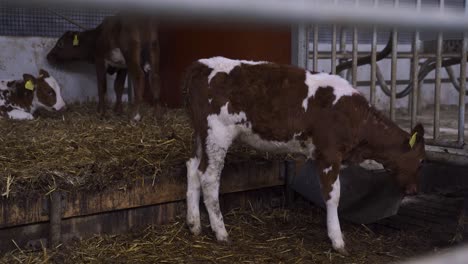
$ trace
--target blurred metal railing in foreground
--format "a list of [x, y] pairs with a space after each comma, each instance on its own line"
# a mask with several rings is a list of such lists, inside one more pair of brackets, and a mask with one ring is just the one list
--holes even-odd
[[25, 0], [16, 2], [36, 5], [73, 6], [86, 6], [103, 8], [110, 7], [117, 9], [130, 10], [153, 13], [163, 17], [174, 17], [178, 19], [195, 18], [199, 19], [225, 21], [229, 20], [246, 22], [280, 24], [316, 23], [341, 24], [353, 24], [370, 25], [438, 30], [455, 31], [468, 31], [468, 17], [465, 13], [458, 10], [452, 10], [441, 13], [435, 9], [429, 9], [422, 12], [416, 12], [405, 7], [398, 8], [378, 7], [371, 5], [357, 5], [351, 6], [339, 4], [335, 6], [334, 1], [324, 0], [131, 0], [70, 0], [66, 1], [58, 0], [30, 1]]
[[400, 262], [402, 264], [466, 264], [468, 259], [468, 246], [463, 246], [465, 247], [461, 247], [454, 249], [448, 250], [447, 252], [440, 254], [423, 257], [408, 261]]
[[[385, 94], [390, 97], [389, 115], [392, 120], [396, 120], [396, 99], [410, 95], [409, 101], [410, 127], [414, 127], [417, 121], [418, 99], [421, 91], [420, 86], [422, 81], [426, 75], [435, 70], [434, 104], [433, 121], [433, 138], [427, 141], [431, 145], [459, 149], [465, 146], [464, 132], [465, 128], [465, 119], [466, 69], [466, 62], [467, 54], [467, 34], [463, 32], [461, 52], [442, 53], [443, 41], [443, 29], [434, 27], [437, 33], [435, 53], [420, 53], [418, 48], [419, 36], [419, 30], [414, 31], [411, 52], [398, 52], [398, 29], [399, 23], [390, 23], [386, 26], [395, 26], [391, 33], [391, 70], [390, 89], [387, 88], [386, 82], [378, 66], [376, 57], [377, 49], [377, 32], [374, 24], [372, 30], [371, 57], [369, 63], [371, 67], [370, 74], [370, 101], [374, 106], [376, 102], [376, 88], [377, 82]], [[440, 136], [440, 125], [441, 71], [443, 66], [446, 70], [450, 80], [458, 91], [458, 133], [457, 140], [450, 141]], [[342, 36], [341, 41], [341, 47], [340, 52], [336, 52], [336, 26], [333, 27], [331, 48], [331, 52], [319, 52], [317, 39], [318, 29], [315, 25], [313, 43], [313, 54], [308, 54], [307, 59], [311, 59], [316, 70], [319, 59], [331, 59], [332, 72], [339, 71], [335, 67], [337, 58], [341, 63], [345, 59], [351, 59], [352, 65], [348, 70], [348, 74], [353, 85], [357, 84], [357, 76], [358, 58], [363, 58], [363, 52], [358, 52], [357, 27], [353, 26], [351, 31], [353, 37], [351, 54], [345, 51], [346, 44]], [[409, 85], [402, 91], [397, 93], [397, 64], [399, 58], [411, 59], [411, 69]], [[411, 10], [416, 17], [424, 13], [421, 10], [421, 0], [414, 0], [414, 5], [410, 7], [406, 6], [406, 11]], [[438, 16], [444, 16], [448, 14], [446, 10], [444, 0], [438, 0]], [[460, 63], [460, 79], [459, 84], [450, 66]], [[463, 13], [468, 16], [468, 0], [466, 0]], [[399, 0], [393, 0], [395, 10], [399, 7]], [[378, 10], [378, 0], [373, 0], [374, 7]], [[427, 59], [420, 68], [419, 64], [421, 59]], [[424, 18], [420, 16], [417, 20], [422, 23]], [[360, 0], [354, 0], [357, 7]]]

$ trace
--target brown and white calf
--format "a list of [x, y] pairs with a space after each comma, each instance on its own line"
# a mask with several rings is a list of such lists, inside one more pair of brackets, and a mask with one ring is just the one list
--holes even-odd
[[41, 69], [37, 78], [29, 74], [23, 74], [23, 80], [14, 80], [8, 81], [4, 80], [0, 81], [0, 115], [6, 118], [22, 120], [31, 120], [35, 111], [40, 108], [46, 109], [50, 111], [58, 111], [64, 109], [66, 105], [61, 95], [61, 90], [56, 80], [46, 71]]
[[122, 97], [127, 71], [134, 86], [135, 100], [132, 116], [135, 121], [140, 120], [139, 107], [143, 99], [145, 87], [149, 87], [153, 94], [156, 114], [160, 115], [159, 102], [160, 87], [159, 68], [159, 52], [158, 29], [155, 19], [151, 17], [141, 16], [120, 15], [105, 18], [101, 24], [94, 29], [82, 32], [68, 31], [61, 36], [52, 50], [48, 53], [47, 58], [50, 63], [57, 64], [74, 61], [86, 61], [95, 64], [97, 77], [98, 97], [99, 101], [98, 112], [105, 114], [105, 96], [107, 87], [106, 78], [106, 73], [117, 74], [114, 84], [116, 96], [115, 112], [122, 113]]
[[264, 62], [241, 61], [218, 57], [198, 60], [188, 68], [184, 86], [188, 91], [188, 107], [195, 133], [194, 153], [192, 158], [187, 161], [187, 223], [192, 233], [198, 235], [201, 231], [199, 207], [200, 189], [203, 191], [204, 203], [208, 211], [211, 227], [219, 241], [228, 241], [228, 235], [226, 231], [218, 200], [221, 173], [227, 151], [236, 138], [255, 148], [273, 152], [299, 153], [315, 160], [318, 166], [323, 197], [326, 202], [328, 235], [335, 250], [347, 254], [339, 222], [337, 210], [340, 197], [340, 187], [339, 174], [341, 166], [350, 163], [359, 163], [366, 159], [371, 159], [381, 163], [392, 172], [403, 189], [410, 193], [416, 192], [421, 163], [425, 156], [423, 128], [419, 123], [409, 135], [371, 106], [364, 97], [345, 80], [337, 76], [324, 73], [313, 73], [296, 67]]

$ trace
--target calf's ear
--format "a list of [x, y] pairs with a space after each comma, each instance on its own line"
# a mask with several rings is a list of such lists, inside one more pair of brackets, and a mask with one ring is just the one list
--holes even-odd
[[44, 69], [40, 69], [39, 72], [39, 78], [46, 78], [50, 77], [49, 73], [45, 70]]
[[414, 146], [422, 141], [424, 137], [424, 129], [421, 123], [418, 123], [412, 130], [410, 134], [410, 137], [408, 143], [410, 147], [411, 148], [415, 147]]

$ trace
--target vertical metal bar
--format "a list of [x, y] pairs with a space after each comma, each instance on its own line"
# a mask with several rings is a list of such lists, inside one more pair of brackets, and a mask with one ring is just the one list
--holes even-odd
[[[459, 116], [458, 127], [458, 142], [461, 146], [464, 142], [464, 133], [465, 119], [464, 121], [465, 115], [465, 104], [466, 82], [466, 73], [467, 59], [466, 61], [467, 56], [468, 34], [464, 31], [463, 43], [461, 52], [460, 75], [460, 79], [459, 102], [459, 113], [458, 118]], [[465, 0], [465, 14], [468, 14], [468, 0]], [[468, 199], [467, 202], [468, 205]]]
[[[336, 74], [336, 48], [337, 40], [336, 36], [337, 32], [337, 25], [335, 24], [333, 24], [332, 29], [332, 35], [331, 54], [331, 72], [332, 74]], [[338, 0], [334, 0], [334, 6], [337, 6]]]
[[319, 30], [318, 25], [314, 25], [313, 30], [314, 30], [313, 41], [313, 71], [318, 71], [318, 32]]
[[[436, 57], [435, 81], [434, 104], [434, 115], [433, 138], [434, 140], [438, 139], [440, 135], [440, 106], [441, 84], [441, 76], [442, 54], [442, 48], [443, 36], [442, 32], [438, 32], [437, 38]], [[444, 0], [439, 0], [439, 7], [441, 12], [443, 12], [444, 6]]]
[[[393, 35], [392, 45], [391, 64], [391, 87], [390, 108], [390, 116], [391, 120], [395, 121], [395, 111], [396, 95], [396, 91], [397, 69], [397, 57], [398, 33], [396, 28], [394, 28], [392, 33]], [[394, 4], [395, 8], [397, 8], [399, 4], [399, 0], [394, 0]]]
[[297, 66], [302, 68], [306, 68], [308, 59], [308, 42], [309, 42], [307, 38], [307, 26], [304, 24], [299, 24], [297, 30]]
[[333, 25], [332, 34], [332, 38], [331, 55], [331, 70], [332, 74], [336, 74], [336, 47], [337, 41], [336, 36], [337, 32], [337, 28], [336, 24]]
[[358, 51], [358, 32], [356, 27], [354, 27], [353, 30], [353, 43], [352, 62], [352, 83], [353, 87], [357, 87], [357, 69]]
[[[310, 31], [311, 27], [310, 25], [306, 25], [306, 29], [305, 34], [306, 43], [305, 54], [306, 54], [305, 61], [305, 69], [309, 70], [310, 68], [309, 58], [310, 52]], [[314, 56], [313, 61], [315, 58]]]
[[[344, 27], [342, 26], [341, 25], [340, 32], [340, 52], [341, 54], [345, 54], [346, 52], [346, 32]], [[345, 71], [342, 71], [340, 74], [340, 76], [344, 77], [345, 75]], [[344, 60], [340, 60], [340, 64], [342, 61]]]
[[[412, 61], [412, 87], [413, 87], [411, 95], [411, 118], [410, 127], [412, 128], [416, 125], [417, 119], [418, 98], [419, 92], [419, 82], [418, 78], [419, 60], [418, 48], [419, 36], [419, 31], [415, 31], [413, 38], [412, 49], [413, 54]], [[416, 11], [419, 13], [421, 9], [421, 0], [417, 0], [416, 5]]]
[[[357, 73], [358, 47], [358, 31], [356, 27], [353, 27], [353, 37], [352, 56], [352, 83], [353, 87], [357, 87]], [[355, 0], [355, 5], [358, 6], [359, 4], [359, 0]]]
[[[377, 64], [376, 60], [377, 48], [377, 31], [376, 26], [373, 26], [372, 38], [371, 51], [371, 72], [370, 81], [371, 81], [370, 88], [370, 101], [371, 105], [375, 106], [376, 100], [376, 68]], [[378, 6], [378, 0], [374, 0], [374, 7], [377, 8]]]

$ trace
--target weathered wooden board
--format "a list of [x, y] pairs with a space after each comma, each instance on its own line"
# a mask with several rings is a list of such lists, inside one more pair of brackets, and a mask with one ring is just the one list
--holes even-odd
[[[87, 192], [71, 193], [63, 193], [63, 218], [68, 218], [125, 209], [178, 201], [185, 199], [186, 185], [185, 168], [174, 171], [174, 176], [165, 182], [157, 182], [153, 185], [151, 178], [139, 181], [131, 187], [113, 186], [101, 192], [91, 193]], [[285, 185], [284, 163], [279, 161], [257, 162], [230, 163], [224, 168], [221, 184], [221, 193], [230, 193]], [[0, 203], [0, 228], [4, 228], [19, 225], [48, 221], [48, 197], [43, 196], [23, 201], [11, 201], [3, 198]]]
[[[84, 216], [72, 217], [61, 221], [61, 242], [66, 243], [74, 239], [85, 238], [96, 235], [107, 234], [116, 234], [127, 232], [132, 229], [149, 225], [154, 225], [165, 224], [174, 221], [184, 221], [185, 207], [185, 201], [175, 201], [166, 203], [158, 204], [135, 208], [119, 210]], [[234, 208], [241, 208], [252, 209], [275, 207], [281, 206], [284, 199], [284, 186], [264, 188], [263, 189], [223, 194], [220, 198], [222, 212], [225, 213]], [[22, 249], [35, 249], [39, 250], [48, 245], [49, 231], [49, 222], [40, 222], [31, 224], [6, 228], [0, 231], [0, 252], [14, 249], [16, 247], [12, 240]], [[207, 224], [208, 219], [204, 206], [200, 206], [203, 224]]]

